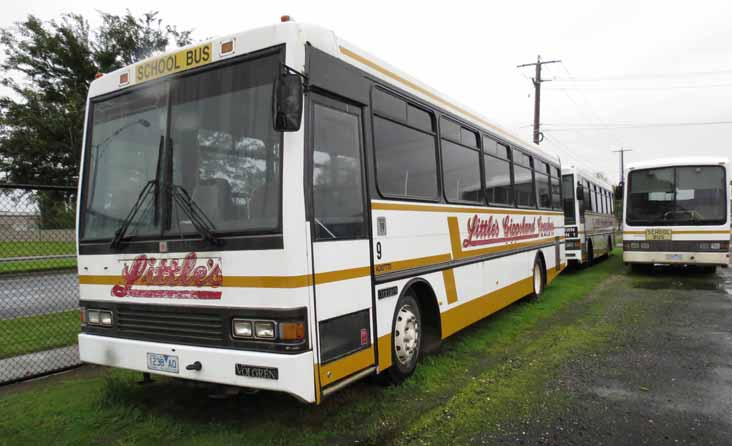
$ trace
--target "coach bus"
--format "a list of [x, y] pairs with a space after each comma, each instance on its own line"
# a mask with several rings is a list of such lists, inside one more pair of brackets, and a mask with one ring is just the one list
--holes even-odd
[[609, 255], [613, 248], [615, 237], [614, 196], [612, 187], [604, 181], [575, 166], [562, 169], [562, 188], [565, 229], [565, 243], [566, 257], [569, 264], [580, 265], [592, 265], [597, 258]]
[[623, 232], [624, 262], [637, 269], [644, 269], [653, 264], [700, 266], [703, 271], [713, 272], [717, 266], [727, 267], [730, 262], [730, 179], [728, 158], [690, 157], [642, 162], [630, 165], [625, 172], [625, 198]]
[[78, 344], [82, 361], [220, 385], [281, 391], [311, 403], [358, 379], [374, 374], [399, 383], [413, 372], [420, 356], [452, 334], [523, 297], [539, 295], [565, 266], [560, 163], [556, 156], [522, 140], [321, 27], [288, 22], [211, 40], [152, 58], [101, 76], [90, 85], [78, 215], [78, 267], [83, 322]]

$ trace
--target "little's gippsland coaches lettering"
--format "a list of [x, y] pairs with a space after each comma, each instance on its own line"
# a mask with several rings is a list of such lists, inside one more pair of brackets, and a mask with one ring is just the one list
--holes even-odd
[[288, 22], [207, 41], [203, 44], [146, 60], [94, 79], [89, 90], [78, 209], [78, 265], [82, 327], [79, 337], [80, 358], [86, 362], [214, 384], [280, 391], [311, 404], [361, 378], [378, 374], [398, 384], [410, 376], [424, 353], [435, 349], [443, 339], [527, 296], [538, 297], [566, 266], [560, 160], [556, 155], [519, 138], [317, 26]]

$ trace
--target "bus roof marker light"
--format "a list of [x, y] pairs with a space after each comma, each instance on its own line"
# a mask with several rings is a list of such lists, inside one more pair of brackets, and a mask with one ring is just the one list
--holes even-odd
[[95, 79], [98, 79], [104, 76], [104, 74], [100, 72], [97, 72], [95, 75]]
[[121, 74], [120, 73], [119, 80], [119, 86], [124, 86], [129, 84], [129, 71]]
[[235, 39], [225, 41], [221, 42], [220, 49], [220, 55], [222, 56], [229, 55], [234, 53], [235, 45]]
[[294, 21], [294, 18], [289, 15], [282, 15], [280, 18], [281, 23], [284, 23]]

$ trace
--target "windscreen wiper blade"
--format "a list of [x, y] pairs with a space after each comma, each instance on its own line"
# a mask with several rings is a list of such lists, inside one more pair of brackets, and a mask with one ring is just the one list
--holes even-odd
[[171, 194], [174, 200], [188, 217], [199, 234], [213, 245], [221, 245], [223, 241], [212, 232], [216, 230], [215, 226], [205, 213], [191, 197], [184, 187], [172, 184], [170, 187]]
[[115, 235], [110, 245], [114, 249], [118, 248], [129, 226], [140, 209], [145, 199], [150, 193], [150, 191], [155, 190], [158, 182], [156, 178], [147, 182], [139, 194], [135, 203], [115, 233]]

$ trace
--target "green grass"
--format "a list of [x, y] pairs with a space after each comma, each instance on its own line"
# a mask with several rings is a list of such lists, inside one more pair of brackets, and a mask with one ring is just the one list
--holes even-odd
[[4, 259], [18, 257], [30, 257], [60, 255], [70, 255], [75, 256], [68, 258], [46, 259], [0, 262], [0, 274], [4, 273], [34, 271], [68, 268], [73, 268], [76, 266], [75, 249], [75, 243], [67, 241], [4, 241], [0, 243], [0, 259]]
[[[319, 406], [303, 405], [286, 395], [264, 392], [223, 401], [207, 400], [205, 391], [178, 381], [158, 378], [154, 384], [145, 387], [135, 384], [139, 374], [121, 370], [111, 370], [90, 378], [58, 380], [0, 398], [0, 445], [43, 444], [67, 444], [156, 445], [162, 443], [181, 445], [257, 445], [367, 444], [467, 444], [475, 433], [519, 416], [526, 416], [548, 395], [541, 390], [555, 369], [570, 357], [590, 348], [612, 332], [612, 326], [592, 319], [594, 304], [584, 298], [603, 280], [622, 270], [622, 261], [617, 253], [611, 259], [586, 270], [562, 274], [538, 301], [518, 303], [448, 339], [439, 353], [424, 358], [414, 375], [399, 387], [383, 387], [373, 383], [361, 382], [334, 394]], [[549, 396], [561, 403], [562, 395]]]
[[0, 359], [60, 347], [76, 344], [80, 325], [78, 310], [62, 312], [0, 321]]

